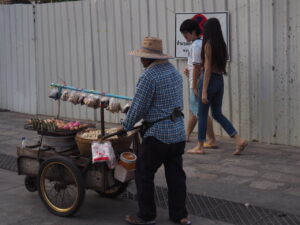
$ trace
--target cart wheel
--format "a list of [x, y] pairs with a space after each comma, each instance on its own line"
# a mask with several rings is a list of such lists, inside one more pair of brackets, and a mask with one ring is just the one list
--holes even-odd
[[105, 191], [101, 191], [95, 190], [101, 197], [112, 198], [116, 197], [125, 191], [128, 185], [128, 181], [127, 183], [123, 183], [119, 182], [115, 187], [112, 187], [112, 188]]
[[34, 192], [37, 191], [37, 177], [33, 176], [28, 176], [28, 174], [25, 178], [25, 185], [26, 189], [30, 192]]
[[48, 209], [52, 213], [59, 216], [69, 216], [75, 213], [81, 206], [84, 200], [85, 194], [85, 187], [81, 172], [75, 164], [68, 158], [60, 156], [56, 156], [44, 161], [41, 165], [39, 171], [38, 182], [37, 180], [39, 194], [41, 199]]

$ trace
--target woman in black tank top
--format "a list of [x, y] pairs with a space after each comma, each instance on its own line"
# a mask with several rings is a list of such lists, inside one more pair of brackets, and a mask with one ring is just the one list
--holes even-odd
[[204, 73], [201, 74], [199, 85], [199, 105], [198, 116], [199, 120], [198, 133], [198, 142], [195, 148], [188, 150], [189, 153], [202, 154], [205, 152], [203, 147], [206, 136], [207, 122], [209, 107], [211, 107], [213, 118], [223, 127], [230, 137], [235, 138], [236, 147], [233, 153], [235, 155], [239, 155], [245, 148], [248, 144], [247, 140], [241, 138], [238, 133], [232, 125], [232, 124], [222, 113], [222, 104], [224, 88], [223, 74], [226, 74], [226, 65], [228, 57], [227, 48], [223, 36], [219, 21], [215, 18], [211, 18], [204, 24], [204, 35], [201, 56], [204, 68]]

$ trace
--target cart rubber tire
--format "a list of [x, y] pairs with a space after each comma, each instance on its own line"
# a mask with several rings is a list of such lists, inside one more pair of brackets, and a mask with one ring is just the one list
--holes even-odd
[[27, 175], [24, 180], [25, 185], [26, 189], [30, 192], [34, 192], [37, 191], [37, 177], [35, 176], [31, 176]]
[[122, 183], [120, 181], [119, 185], [118, 185], [115, 187], [106, 191], [101, 191], [95, 190], [101, 197], [110, 198], [114, 198], [116, 197], [125, 191], [129, 183], [130, 182]]
[[[42, 163], [40, 167], [37, 181], [38, 187], [39, 195], [42, 201], [49, 211], [54, 214], [58, 216], [64, 216], [62, 217], [70, 216], [77, 212], [82, 205], [85, 197], [85, 186], [81, 171], [79, 169], [72, 160], [66, 157], [60, 156], [55, 156], [46, 160]], [[58, 194], [56, 196], [56, 202], [50, 200], [49, 196], [53, 191], [60, 192], [62, 188], [64, 191], [61, 204], [63, 204], [63, 200], [65, 195], [72, 195], [65, 190], [70, 186], [75, 186], [75, 198], [68, 207], [58, 206], [57, 202]], [[51, 166], [55, 169], [59, 170], [60, 174], [56, 176], [62, 178], [57, 180], [53, 177], [48, 179], [46, 177], [48, 169], [50, 178], [51, 174], [58, 174], [51, 171]], [[50, 183], [53, 182], [54, 186], [51, 190], [51, 192], [47, 193], [45, 182], [47, 179]], [[63, 179], [63, 174], [64, 174], [70, 178], [69, 181]], [[57, 168], [63, 168], [65, 173], [61, 173], [61, 169]], [[68, 171], [67, 175], [65, 171]]]

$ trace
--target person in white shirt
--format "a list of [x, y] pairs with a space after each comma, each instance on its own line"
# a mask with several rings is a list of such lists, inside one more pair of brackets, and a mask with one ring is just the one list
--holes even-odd
[[[187, 19], [182, 23], [180, 27], [180, 31], [186, 40], [187, 41], [192, 43], [189, 50], [187, 66], [184, 71], [184, 74], [188, 77], [189, 81], [189, 108], [190, 112], [188, 122], [186, 133], [187, 141], [189, 141], [190, 136], [197, 123], [198, 117], [198, 100], [199, 102], [198, 94], [195, 87], [198, 87], [198, 83], [200, 75], [202, 69], [201, 62], [201, 54], [202, 40], [200, 37], [200, 29], [196, 21], [191, 19]], [[207, 124], [207, 134], [208, 140], [203, 147], [209, 148], [213, 148], [217, 147], [216, 145], [216, 141], [213, 129], [212, 120], [209, 116]], [[192, 151], [188, 153], [193, 153]], [[199, 152], [196, 153], [199, 154]]]

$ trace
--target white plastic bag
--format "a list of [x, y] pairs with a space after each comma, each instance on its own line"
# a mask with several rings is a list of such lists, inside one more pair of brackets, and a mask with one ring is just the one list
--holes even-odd
[[121, 111], [121, 107], [120, 103], [116, 102], [116, 99], [115, 98], [111, 98], [109, 102], [109, 106], [108, 106], [107, 110], [113, 113], [119, 113], [117, 112]]
[[84, 104], [88, 106], [89, 107], [95, 108], [99, 107], [99, 103], [100, 99], [99, 96], [97, 96], [93, 94], [89, 94], [84, 100]]
[[116, 165], [116, 159], [113, 148], [110, 142], [101, 143], [97, 142], [93, 142], [92, 145], [92, 149], [93, 163], [100, 162], [106, 162], [108, 167], [111, 169], [113, 169]]
[[110, 101], [108, 97], [103, 97], [100, 99], [100, 103], [105, 107], [103, 108], [107, 108], [109, 104]]
[[50, 93], [49, 98], [51, 98], [55, 100], [58, 100], [60, 96], [59, 97], [59, 92], [58, 88], [51, 88], [51, 89]]
[[82, 93], [79, 94], [78, 104], [84, 105], [84, 100], [87, 96], [87, 94], [82, 92]]
[[100, 162], [104, 162], [108, 161], [109, 157], [108, 159], [109, 155], [108, 157], [108, 152], [104, 146], [104, 144], [97, 142], [93, 142], [92, 145], [92, 149], [93, 163]]
[[69, 96], [68, 101], [76, 105], [76, 104], [80, 103], [78, 102], [79, 98], [79, 93], [75, 91], [71, 91], [70, 95]]
[[131, 105], [132, 104], [128, 103], [126, 104], [125, 104], [122, 108], [121, 112], [126, 114], [129, 110], [131, 106]]
[[106, 160], [107, 165], [109, 169], [114, 169], [117, 163], [116, 157], [114, 151], [113, 146], [112, 148], [111, 142], [105, 142], [104, 145], [106, 145], [106, 148], [108, 151], [109, 158], [107, 162]]
[[68, 90], [64, 90], [62, 93], [61, 98], [61, 100], [66, 101], [68, 100], [69, 96], [69, 91]]

